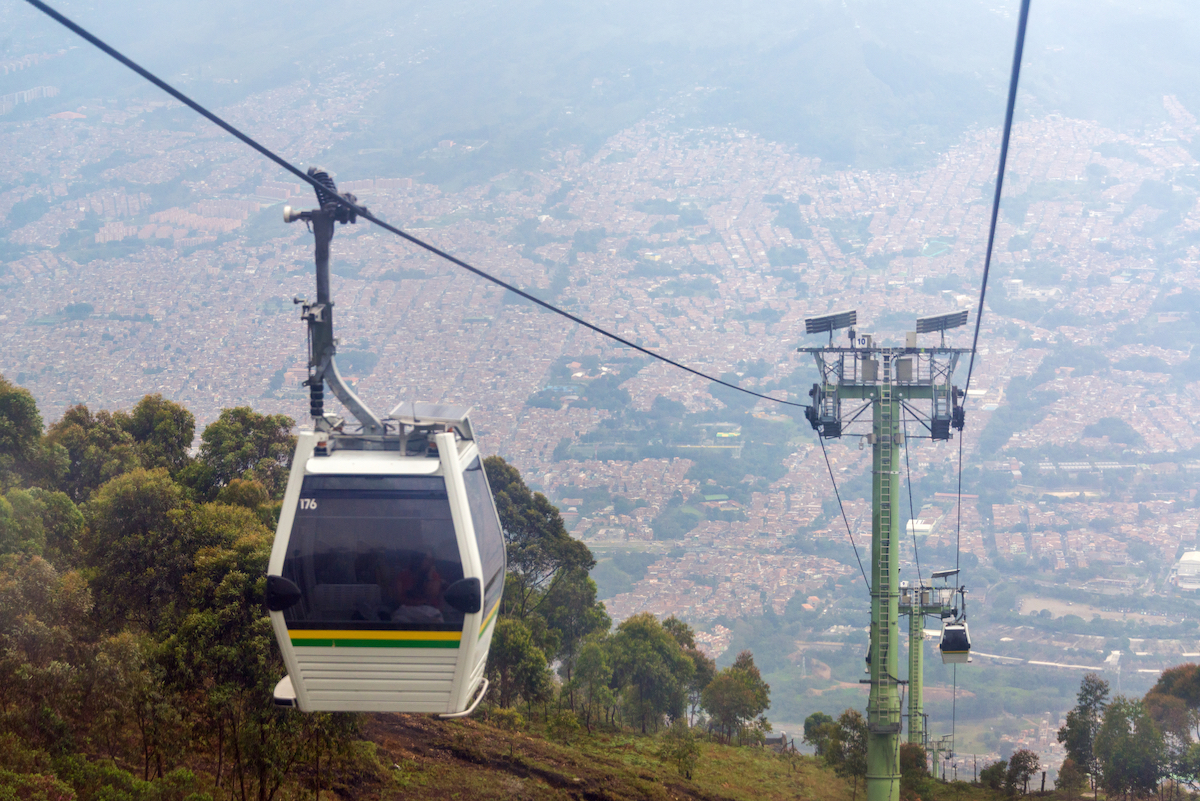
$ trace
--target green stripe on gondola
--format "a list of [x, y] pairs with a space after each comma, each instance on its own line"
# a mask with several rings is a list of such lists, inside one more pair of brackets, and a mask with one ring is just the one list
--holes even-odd
[[289, 635], [292, 645], [298, 647], [327, 647], [408, 648], [458, 648], [461, 640], [461, 632], [455, 631], [446, 632], [434, 631], [357, 631], [289, 629]]
[[479, 634], [477, 638], [481, 638], [487, 627], [491, 622], [497, 613], [500, 606], [500, 602], [498, 599], [484, 620], [480, 628]]

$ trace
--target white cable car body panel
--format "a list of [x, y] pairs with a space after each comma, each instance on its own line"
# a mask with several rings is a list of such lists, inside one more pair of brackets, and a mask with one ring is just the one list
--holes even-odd
[[[429, 435], [430, 453], [416, 456], [399, 451], [335, 450], [321, 456], [314, 451], [328, 433], [300, 433], [267, 573], [290, 580], [300, 591], [300, 600], [284, 611], [271, 611], [271, 623], [289, 673], [276, 689], [276, 703], [310, 711], [359, 711], [464, 714], [483, 689], [487, 655], [504, 584], [504, 543], [476, 442], [458, 436], [471, 430], [465, 427]], [[445, 590], [460, 579], [479, 579], [477, 612], [457, 612], [446, 604]]]

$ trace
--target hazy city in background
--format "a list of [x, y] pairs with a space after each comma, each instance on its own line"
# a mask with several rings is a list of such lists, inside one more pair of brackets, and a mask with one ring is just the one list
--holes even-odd
[[[636, 343], [759, 392], [802, 403], [817, 373], [800, 353], [805, 315], [856, 307], [862, 329], [894, 343], [925, 313], [975, 307], [982, 268], [1017, 2], [841, 2], [308, 4], [63, 4], [60, 10], [297, 164], [320, 164], [382, 218]], [[1024, 746], [1061, 761], [1054, 735], [1086, 669], [1103, 671], [1116, 690], [1142, 694], [1165, 668], [1200, 656], [1200, 607], [1174, 576], [1179, 557], [1197, 548], [1196, 479], [1200, 464], [1200, 317], [1199, 10], [1184, 2], [1035, 2], [966, 433], [961, 509], [957, 508], [957, 444], [912, 440], [904, 578], [923, 573], [961, 561], [977, 657], [957, 675], [958, 752], [997, 755]], [[615, 620], [643, 610], [687, 619], [722, 665], [749, 646], [772, 687], [771, 719], [793, 727], [812, 711], [861, 707], [868, 602], [814, 434], [797, 410], [721, 389], [584, 331], [363, 223], [338, 228], [332, 251], [342, 370], [377, 410], [407, 399], [469, 403], [486, 452], [503, 455], [552, 500], [601, 560], [593, 574]], [[245, 405], [306, 421], [305, 340], [292, 297], [313, 294], [311, 235], [282, 221], [282, 205], [311, 206], [310, 189], [20, 2], [0, 1], [0, 373], [32, 391], [48, 423], [80, 402], [93, 410], [127, 408], [155, 391], [190, 408], [201, 427], [226, 407]], [[870, 543], [869, 452], [849, 438], [828, 445], [856, 542]], [[928, 650], [926, 699], [934, 734], [949, 730], [951, 674]], [[969, 347], [969, 329], [959, 329], [950, 344]]]

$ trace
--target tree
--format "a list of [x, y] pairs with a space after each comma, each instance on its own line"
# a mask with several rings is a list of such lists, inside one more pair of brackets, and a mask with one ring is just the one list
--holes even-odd
[[1089, 673], [1083, 678], [1077, 698], [1077, 706], [1068, 712], [1065, 723], [1057, 734], [1058, 741], [1063, 744], [1068, 757], [1091, 777], [1094, 790], [1099, 770], [1094, 751], [1094, 742], [1102, 721], [1110, 689], [1108, 683], [1095, 673]]
[[236, 478], [255, 480], [260, 482], [271, 498], [281, 498], [287, 482], [289, 465], [295, 446], [295, 437], [290, 433], [295, 421], [284, 415], [261, 415], [247, 406], [223, 410], [218, 419], [204, 429], [198, 461], [181, 472], [181, 480], [193, 488], [203, 500], [211, 500], [219, 490]]
[[899, 755], [899, 763], [901, 778], [902, 798], [921, 798], [926, 797], [930, 794], [927, 789], [930, 781], [926, 751], [920, 744], [906, 742], [901, 744]]
[[690, 780], [699, 758], [701, 751], [693, 732], [684, 720], [678, 718], [663, 735], [659, 751], [659, 758], [675, 765], [680, 775]]
[[1004, 786], [1009, 795], [1015, 795], [1019, 791], [1027, 794], [1029, 780], [1041, 767], [1039, 758], [1037, 754], [1027, 749], [1019, 749], [1010, 756], [1005, 774]]
[[0, 556], [0, 708], [5, 709], [5, 722], [27, 741], [58, 753], [72, 746], [75, 734], [69, 721], [88, 695], [85, 676], [74, 667], [86, 664], [90, 651], [92, 597], [82, 576], [75, 572], [60, 573], [40, 556]]
[[981, 784], [990, 789], [998, 791], [1003, 789], [1007, 773], [1008, 764], [1007, 760], [1002, 759], [987, 766], [980, 770], [979, 778]]
[[1200, 709], [1200, 665], [1194, 664], [1185, 664], [1164, 670], [1149, 694], [1165, 695], [1181, 699], [1189, 709]]
[[59, 566], [76, 564], [78, 560], [78, 548], [84, 525], [84, 515], [65, 493], [36, 487], [30, 490], [30, 495], [38, 501], [45, 535], [45, 555], [51, 563]]
[[761, 714], [768, 708], [770, 688], [755, 665], [750, 651], [741, 651], [733, 665], [719, 672], [709, 683], [702, 694], [702, 705], [712, 716], [727, 740], [738, 734], [747, 723]]
[[496, 686], [500, 707], [510, 707], [521, 698], [530, 704], [543, 700], [550, 691], [550, 673], [544, 653], [535, 645], [529, 628], [521, 621], [514, 618], [502, 617], [497, 622], [489, 650], [487, 669], [490, 682]]
[[291, 767], [303, 758], [309, 745], [328, 741], [321, 733], [341, 718], [352, 723], [354, 717], [298, 715], [274, 708], [269, 702], [274, 686], [284, 669], [271, 638], [271, 625], [262, 603], [273, 534], [246, 508], [207, 503], [190, 510], [179, 525], [194, 557], [179, 582], [180, 604], [185, 610], [162, 643], [163, 659], [168, 668], [169, 686], [191, 699], [196, 724], [216, 747], [219, 783], [226, 764], [231, 775], [230, 790], [242, 801], [269, 801], [278, 793]]
[[695, 667], [678, 643], [653, 615], [644, 611], [621, 622], [612, 638], [614, 682], [624, 690], [624, 703], [632, 719], [637, 720], [643, 733], [652, 727], [657, 730], [664, 716], [673, 720], [682, 717], [685, 711], [686, 687], [694, 673]]
[[577, 697], [579, 714], [583, 717], [584, 725], [590, 735], [595, 722], [600, 721], [603, 710], [610, 708], [614, 703], [615, 697], [610, 685], [613, 673], [608, 657], [606, 633], [597, 633], [588, 637], [579, 648], [576, 660], [576, 669], [569, 683], [573, 699]]
[[14, 488], [5, 496], [0, 496], [0, 555], [14, 553], [30, 555], [42, 555], [45, 547], [45, 532], [41, 514], [42, 506], [30, 492]]
[[1118, 696], [1106, 707], [1102, 723], [1095, 739], [1094, 752], [1100, 767], [1100, 774], [1104, 788], [1111, 794], [1145, 795], [1156, 789], [1165, 767], [1165, 750], [1161, 733], [1155, 725], [1142, 701]]
[[173, 482], [165, 469], [138, 470], [116, 477], [99, 489], [84, 508], [88, 525], [83, 544], [83, 550], [102, 619], [111, 626], [117, 626], [127, 620], [133, 620], [146, 631], [153, 631], [169, 610], [177, 596], [184, 576], [189, 569], [196, 549], [183, 540], [175, 513], [183, 508], [185, 502], [181, 488]]
[[857, 710], [847, 709], [839, 716], [832, 730], [825, 756], [826, 763], [833, 767], [839, 776], [852, 778], [852, 799], [856, 799], [858, 778], [866, 778], [867, 768], [867, 746], [868, 730], [865, 718]]
[[195, 431], [195, 419], [191, 412], [180, 405], [165, 399], [159, 394], [152, 394], [144, 397], [128, 414], [118, 413], [114, 416], [119, 425], [135, 439], [141, 465], [147, 468], [165, 467], [174, 476], [190, 462], [188, 451], [192, 444]]
[[47, 491], [36, 487], [29, 490], [12, 488], [6, 496], [0, 495], [0, 554], [13, 553], [48, 556], [54, 563], [69, 564], [74, 561], [76, 543], [83, 526], [83, 517], [77, 508], [64, 493]]
[[137, 443], [112, 415], [105, 411], [92, 414], [84, 404], [69, 408], [61, 419], [51, 426], [46, 438], [50, 444], [60, 446], [66, 453], [66, 469], [58, 486], [76, 503], [87, 500], [94, 491], [109, 480], [140, 466]]
[[688, 720], [690, 726], [702, 703], [702, 692], [716, 675], [715, 662], [696, 646], [694, 630], [685, 622], [671, 615], [663, 621], [664, 628], [675, 638], [694, 665], [694, 673], [686, 688]]
[[824, 759], [829, 751], [831, 739], [835, 725], [834, 718], [823, 712], [814, 712], [804, 720], [802, 742], [813, 746], [817, 757]]
[[558, 510], [543, 494], [531, 492], [516, 469], [499, 457], [493, 456], [484, 460], [485, 470], [493, 493], [507, 548], [509, 577], [504, 598], [505, 612], [523, 619], [533, 611], [559, 580], [572, 571], [590, 571], [595, 565], [595, 559], [585, 544], [571, 537], [566, 530]]
[[547, 626], [556, 633], [558, 644], [554, 655], [560, 661], [562, 675], [569, 683], [577, 655], [578, 649], [585, 638], [595, 632], [608, 631], [612, 622], [603, 603], [596, 600], [597, 586], [584, 569], [576, 568], [567, 573], [551, 587], [540, 607]]
[[22, 470], [34, 455], [42, 435], [43, 422], [32, 395], [28, 390], [10, 383], [0, 374], [0, 490], [11, 480], [5, 477]]
[[1061, 791], [1069, 800], [1077, 797], [1087, 782], [1087, 777], [1083, 770], [1071, 759], [1067, 757], [1059, 768], [1055, 784], [1055, 789]]

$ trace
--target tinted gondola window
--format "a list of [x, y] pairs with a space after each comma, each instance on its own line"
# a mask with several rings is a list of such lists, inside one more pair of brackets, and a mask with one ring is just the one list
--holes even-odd
[[303, 600], [284, 614], [289, 623], [326, 625], [332, 628], [420, 628], [461, 627], [463, 616], [444, 602], [444, 590], [464, 576], [444, 478], [424, 476], [308, 476], [304, 478], [284, 566], [284, 575], [299, 585]]
[[484, 613], [488, 614], [504, 592], [505, 546], [492, 495], [480, 459], [476, 458], [464, 473], [464, 479], [483, 570], [484, 598]]

